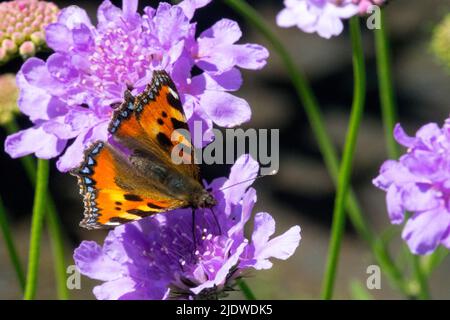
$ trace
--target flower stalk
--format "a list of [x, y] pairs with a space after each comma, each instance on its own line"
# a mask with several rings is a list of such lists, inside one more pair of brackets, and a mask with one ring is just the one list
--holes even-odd
[[247, 300], [256, 300], [256, 297], [251, 289], [243, 279], [237, 279], [237, 283], [243, 294]]
[[41, 243], [42, 231], [46, 205], [46, 197], [48, 184], [49, 170], [49, 164], [47, 160], [39, 159], [38, 161], [36, 179], [36, 184], [34, 202], [31, 228], [29, 252], [28, 269], [24, 297], [25, 300], [33, 300], [36, 295], [37, 284]]
[[[55, 205], [50, 193], [48, 192], [46, 201], [47, 205], [47, 218], [49, 237], [50, 235], [53, 258], [55, 262], [55, 274], [58, 300], [67, 300], [69, 297], [69, 293], [66, 284], [66, 265], [64, 247], [64, 238], [62, 234], [61, 225]], [[34, 159], [30, 156], [26, 156], [19, 159], [32, 185], [35, 187], [36, 177], [36, 165]], [[7, 134], [12, 134], [20, 129], [14, 119], [6, 125]]]
[[365, 64], [359, 22], [359, 17], [353, 17], [350, 21], [350, 31], [352, 44], [353, 54], [354, 86], [354, 92], [352, 108], [343, 155], [341, 166], [339, 172], [333, 216], [332, 228], [330, 242], [322, 292], [322, 298], [327, 300], [332, 298], [335, 280], [337, 272], [338, 261], [341, 245], [345, 223], [345, 200], [349, 190], [353, 161], [359, 129], [363, 113], [365, 103], [366, 85]]

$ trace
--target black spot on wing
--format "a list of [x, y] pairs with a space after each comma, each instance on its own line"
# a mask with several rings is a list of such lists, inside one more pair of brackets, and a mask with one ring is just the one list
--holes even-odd
[[146, 217], [155, 213], [151, 211], [146, 211], [138, 209], [130, 209], [126, 211], [128, 213], [139, 216], [140, 217]]
[[167, 101], [169, 104], [171, 106], [176, 109], [182, 113], [184, 112], [181, 103], [181, 101], [173, 96], [171, 93], [168, 93], [166, 97], [167, 97]]
[[113, 217], [109, 219], [109, 222], [114, 223], [118, 223], [123, 224], [133, 221], [132, 219], [128, 219], [120, 217]]
[[161, 132], [159, 132], [156, 137], [158, 142], [163, 148], [167, 149], [172, 147], [172, 143], [169, 137], [165, 134]]
[[172, 124], [174, 128], [174, 130], [183, 129], [187, 129], [188, 127], [186, 123], [182, 121], [180, 121], [175, 118], [171, 117], [171, 119], [170, 119]]
[[138, 202], [143, 200], [142, 198], [137, 195], [131, 194], [126, 194], [125, 193], [124, 198], [129, 201], [133, 201]]
[[159, 206], [153, 203], [149, 203], [151, 202], [147, 203], [147, 205], [149, 208], [156, 209], [164, 209], [164, 207]]

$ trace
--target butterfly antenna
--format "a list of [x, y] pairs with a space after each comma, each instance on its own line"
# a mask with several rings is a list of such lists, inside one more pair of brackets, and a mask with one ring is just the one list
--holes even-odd
[[260, 178], [267, 176], [269, 176], [277, 174], [278, 171], [276, 170], [274, 170], [267, 174], [262, 175], [264, 174], [257, 175], [256, 177], [247, 179], [223, 188], [222, 188], [218, 190], [222, 191], [241, 184], [249, 181], [253, 181]]
[[214, 208], [210, 208], [211, 212], [213, 216], [218, 229], [220, 235], [222, 235], [222, 231], [217, 217], [213, 209]]

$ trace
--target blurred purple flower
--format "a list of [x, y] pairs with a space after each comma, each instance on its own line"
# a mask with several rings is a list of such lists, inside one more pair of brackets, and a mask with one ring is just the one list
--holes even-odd
[[[9, 136], [5, 142], [5, 150], [14, 158], [33, 153], [42, 158], [54, 158], [65, 152], [57, 161], [59, 171], [68, 171], [81, 161], [84, 147], [94, 140], [104, 140], [108, 138], [107, 128], [110, 117], [115, 108], [122, 100], [126, 87], [132, 87], [134, 95], [142, 91], [151, 78], [153, 70], [163, 69], [172, 75], [177, 86], [190, 124], [195, 120], [199, 120], [206, 125], [205, 131], [211, 132], [213, 123], [226, 127], [238, 125], [249, 120], [251, 115], [250, 107], [246, 101], [228, 92], [238, 90], [243, 82], [238, 68], [259, 69], [265, 65], [269, 53], [264, 47], [253, 44], [235, 45], [241, 34], [238, 25], [232, 21], [223, 19], [195, 39], [196, 24], [190, 22], [196, 9], [206, 5], [212, 0], [186, 0], [177, 5], [160, 3], [157, 9], [146, 7], [142, 16], [137, 13], [138, 0], [124, 0], [122, 11], [107, 0], [100, 5], [98, 12], [98, 25], [94, 28], [85, 11], [73, 5], [61, 11], [57, 22], [46, 27], [47, 44], [56, 52], [45, 61], [35, 58], [29, 59], [22, 67], [17, 76], [17, 82], [20, 89], [19, 108], [34, 123], [33, 127]], [[204, 71], [193, 78], [191, 72], [195, 65]], [[71, 138], [75, 140], [65, 149]]]
[[350, 18], [358, 13], [358, 5], [352, 0], [284, 0], [284, 4], [285, 8], [278, 14], [276, 19], [278, 26], [286, 28], [296, 26], [303, 31], [309, 33], [318, 33], [321, 37], [329, 39], [333, 36], [339, 35], [343, 30], [343, 25], [342, 20]]
[[445, 125], [441, 128], [435, 123], [428, 124], [419, 129], [414, 137], [408, 137], [399, 124], [394, 131], [394, 137], [399, 143], [408, 148], [408, 152], [397, 161], [389, 160], [382, 165], [379, 176], [373, 180], [374, 185], [386, 192], [387, 209], [392, 224], [401, 224], [405, 217], [405, 211], [411, 212], [412, 216], [408, 218], [402, 234], [403, 238], [407, 243], [411, 251], [416, 254], [428, 254], [434, 251], [438, 245], [443, 245], [450, 249], [450, 120], [446, 120]]
[[369, 13], [370, 9], [374, 6], [380, 6], [386, 1], [384, 0], [352, 0], [353, 2], [353, 3], [357, 4], [359, 8], [359, 12], [361, 15]]
[[244, 276], [249, 268], [260, 270], [271, 268], [270, 258], [287, 259], [295, 252], [300, 240], [300, 226], [294, 226], [280, 236], [270, 239], [275, 231], [275, 221], [268, 213], [262, 212], [256, 214], [254, 220], [254, 230], [250, 241], [244, 237], [244, 226], [250, 218], [253, 207], [256, 201], [256, 191], [250, 187], [251, 181], [220, 191], [222, 187], [230, 186], [245, 179], [256, 177], [259, 169], [258, 163], [247, 154], [239, 158], [232, 168], [228, 179], [224, 177], [216, 179], [209, 185], [218, 202], [218, 206], [214, 208], [215, 216], [210, 209], [197, 209], [195, 216], [195, 236], [193, 238], [191, 209], [178, 210], [143, 219], [120, 226], [109, 232], [102, 247], [92, 241], [83, 241], [74, 254], [74, 259], [80, 272], [86, 276], [105, 282], [92, 290], [98, 299], [206, 299], [222, 297], [232, 288], [236, 279]]

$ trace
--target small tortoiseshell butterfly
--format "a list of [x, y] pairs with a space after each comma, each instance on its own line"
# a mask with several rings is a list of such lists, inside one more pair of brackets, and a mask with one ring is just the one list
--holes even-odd
[[[125, 93], [125, 100], [115, 112], [108, 128], [114, 140], [131, 152], [127, 155], [119, 148], [110, 143], [102, 141], [96, 142], [85, 151], [83, 163], [78, 167], [70, 172], [77, 177], [85, 207], [84, 218], [80, 224], [83, 228], [94, 229], [115, 226], [161, 212], [183, 207], [202, 208], [212, 208], [216, 203], [214, 198], [202, 185], [199, 178], [199, 170], [193, 159], [194, 149], [186, 137], [176, 132], [177, 128], [189, 130], [176, 87], [165, 71], [155, 71], [151, 82], [140, 95], [134, 97], [128, 89]], [[188, 147], [180, 150], [191, 150], [190, 154], [181, 154], [182, 157], [188, 157], [191, 161], [176, 165], [171, 158], [172, 149], [180, 143]]]

